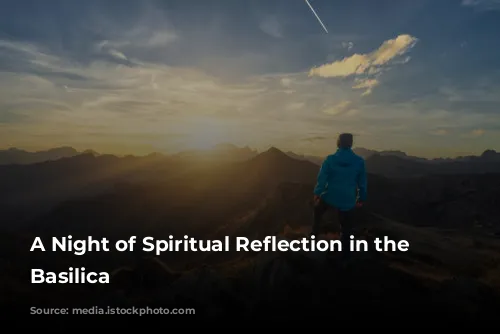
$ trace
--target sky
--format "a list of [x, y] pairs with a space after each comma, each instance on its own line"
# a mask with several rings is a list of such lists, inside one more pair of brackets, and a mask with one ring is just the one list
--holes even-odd
[[271, 146], [304, 154], [323, 155], [335, 150], [336, 136], [343, 131], [355, 134], [355, 146], [381, 150], [400, 150], [423, 157], [446, 157], [481, 153], [487, 149], [500, 149], [500, 0], [367, 0], [363, 1], [309, 0], [328, 30], [324, 31], [304, 0], [173, 0], [169, 1], [101, 0], [0, 0], [0, 148], [15, 147], [33, 151], [62, 146], [120, 154], [143, 154], [207, 148], [222, 142], [264, 150]]

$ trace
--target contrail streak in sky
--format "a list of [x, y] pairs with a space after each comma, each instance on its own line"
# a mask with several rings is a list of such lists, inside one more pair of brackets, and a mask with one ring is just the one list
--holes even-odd
[[327, 34], [328, 32], [328, 30], [327, 29], [317, 14], [314, 9], [310, 4], [308, 0], [305, 0], [305, 1], [312, 11], [313, 13], [314, 14], [321, 25], [326, 32]]

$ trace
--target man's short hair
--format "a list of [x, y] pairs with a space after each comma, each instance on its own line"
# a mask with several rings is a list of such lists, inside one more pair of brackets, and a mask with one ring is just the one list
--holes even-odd
[[343, 133], [338, 136], [337, 144], [338, 148], [351, 148], [353, 145], [353, 135], [349, 133]]

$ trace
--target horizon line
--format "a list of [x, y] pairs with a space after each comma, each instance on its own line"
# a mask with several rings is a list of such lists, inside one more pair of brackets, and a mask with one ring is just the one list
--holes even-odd
[[[336, 150], [332, 150], [332, 151], [323, 155], [318, 155], [282, 149], [275, 145], [270, 145], [265, 149], [260, 150], [260, 149], [246, 145], [240, 146], [232, 143], [224, 142], [205, 149], [195, 148], [189, 148], [182, 150], [174, 151], [170, 152], [158, 150], [143, 154], [129, 153], [122, 153], [124, 154], [101, 151], [93, 149], [87, 149], [79, 150], [70, 145], [55, 146], [48, 148], [35, 150], [31, 150], [17, 146], [13, 146], [0, 148], [0, 152], [12, 150], [17, 150], [32, 154], [48, 152], [49, 151], [59, 149], [72, 149], [79, 155], [92, 152], [98, 155], [112, 155], [118, 157], [125, 157], [129, 156], [138, 157], [145, 157], [150, 155], [159, 154], [166, 156], [170, 156], [190, 152], [209, 152], [214, 150], [219, 146], [230, 145], [237, 149], [243, 149], [247, 148], [257, 153], [258, 154], [266, 152], [272, 148], [275, 148], [286, 154], [292, 153], [292, 154], [304, 157], [317, 158], [323, 158], [332, 153]], [[454, 159], [465, 157], [478, 157], [487, 151], [492, 151], [497, 152], [495, 149], [487, 148], [478, 154], [467, 154], [451, 156], [425, 157], [409, 154], [405, 151], [397, 149], [386, 149], [380, 150], [358, 146], [353, 146], [353, 150], [367, 150], [376, 153], [398, 152], [403, 153], [408, 157], [410, 157], [427, 160]]]

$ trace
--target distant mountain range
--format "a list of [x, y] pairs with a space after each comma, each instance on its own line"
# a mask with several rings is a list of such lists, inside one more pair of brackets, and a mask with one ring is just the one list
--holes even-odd
[[[231, 144], [220, 144], [209, 150], [192, 150], [169, 155], [158, 153], [153, 153], [146, 156], [137, 156], [129, 155], [121, 157], [108, 154], [100, 154], [92, 150], [80, 152], [70, 147], [55, 148], [47, 151], [29, 152], [17, 149], [11, 149], [0, 151], [0, 181], [4, 181], [3, 188], [7, 189], [19, 177], [22, 184], [36, 176], [36, 182], [51, 182], [60, 169], [64, 171], [72, 170], [72, 183], [78, 180], [80, 169], [83, 174], [102, 177], [106, 179], [111, 175], [125, 177], [131, 180], [138, 180], [170, 177], [175, 173], [184, 173], [196, 169], [204, 169], [221, 165], [246, 161], [274, 152], [292, 159], [311, 162], [317, 168], [322, 164], [324, 157], [302, 155], [292, 152], [283, 152], [273, 147], [265, 152], [261, 153], [248, 147], [241, 148]], [[386, 177], [416, 177], [433, 174], [470, 174], [497, 173], [500, 169], [500, 153], [493, 150], [487, 150], [479, 156], [470, 156], [445, 159], [427, 159], [408, 155], [404, 152], [398, 151], [378, 151], [361, 148], [354, 148], [355, 153], [365, 158], [367, 171], [373, 174], [382, 175]], [[68, 182], [64, 181], [64, 187], [68, 187]], [[43, 198], [49, 198], [48, 194], [43, 194]], [[43, 173], [50, 174], [42, 178]], [[34, 196], [35, 192], [30, 192], [30, 196]]]
[[[240, 148], [231, 144], [220, 144], [215, 146], [210, 150], [190, 150], [177, 153], [170, 155], [154, 152], [146, 156], [147, 159], [157, 158], [164, 158], [169, 157], [173, 159], [188, 161], [217, 161], [226, 162], [229, 160], [245, 160], [255, 156], [259, 153], [247, 147]], [[5, 165], [16, 164], [23, 165], [57, 160], [63, 158], [67, 158], [74, 157], [79, 155], [88, 154], [95, 156], [110, 155], [108, 154], [101, 154], [93, 150], [78, 151], [71, 147], [60, 147], [43, 151], [31, 152], [16, 148], [12, 148], [5, 150], [0, 150], [0, 165]], [[127, 155], [126, 158], [138, 157], [140, 156]]]
[[[119, 157], [112, 155], [101, 155], [91, 151], [51, 161], [27, 164], [12, 164], [0, 166], [0, 208], [11, 221], [24, 221], [52, 207], [58, 203], [76, 198], [89, 197], [111, 191], [125, 184], [167, 184], [176, 197], [200, 192], [200, 197], [195, 200], [200, 203], [208, 203], [206, 198], [230, 191], [233, 204], [242, 195], [242, 205], [257, 200], [280, 182], [297, 182], [314, 185], [321, 160], [283, 152], [273, 147], [261, 154], [248, 148], [240, 148], [233, 146], [219, 146], [212, 153], [195, 151], [169, 156], [156, 154], [140, 157], [131, 156]], [[404, 180], [395, 182], [399, 185], [411, 179], [438, 176], [438, 180], [444, 180], [444, 175], [449, 175], [452, 180], [461, 180], [462, 175], [471, 176], [490, 173], [500, 173], [499, 153], [488, 151], [481, 156], [461, 160], [457, 159], [440, 163], [431, 163], [395, 155], [374, 153], [366, 159], [366, 167], [373, 180], [375, 176]], [[412, 182], [411, 189], [418, 193], [418, 187], [413, 183], [420, 184], [418, 179]], [[227, 202], [223, 201], [212, 206], [224, 206]], [[390, 187], [392, 183], [383, 183], [385, 188]], [[243, 193], [233, 193], [233, 188]], [[204, 193], [204, 189], [210, 189], [209, 193]]]
[[[145, 302], [151, 305], [196, 307], [197, 314], [211, 314], [212, 310], [228, 319], [234, 319], [235, 314], [244, 315], [241, 324], [261, 313], [276, 317], [276, 310], [283, 311], [283, 319], [304, 317], [304, 308], [315, 311], [307, 319], [315, 319], [320, 311], [329, 312], [324, 319], [337, 307], [342, 311], [355, 297], [356, 317], [360, 316], [359, 307], [364, 307], [368, 315], [382, 309], [379, 319], [396, 314], [390, 306], [406, 315], [411, 314], [428, 320], [425, 310], [441, 319], [444, 313], [463, 318], [462, 309], [494, 319], [500, 304], [498, 273], [500, 214], [500, 174], [480, 174], [489, 168], [494, 169], [497, 154], [487, 153], [467, 161], [433, 164], [394, 155], [373, 154], [366, 159], [368, 174], [368, 201], [363, 208], [355, 212], [355, 229], [362, 239], [387, 236], [395, 240], [410, 240], [410, 252], [356, 252], [353, 263], [346, 267], [339, 265], [336, 252], [324, 255], [313, 252], [165, 252], [158, 257], [142, 252], [91, 252], [83, 256], [73, 256], [68, 252], [29, 252], [34, 236], [45, 238], [72, 235], [73, 239], [107, 237], [110, 241], [151, 235], [156, 239], [187, 235], [196, 239], [209, 240], [243, 236], [252, 240], [270, 236], [301, 238], [309, 233], [312, 216], [312, 193], [319, 167], [307, 157], [294, 157], [273, 147], [261, 153], [229, 146], [219, 146], [212, 154], [194, 151], [172, 156], [153, 154], [144, 157], [103, 155], [90, 152], [39, 163], [0, 165], [0, 305], [27, 305], [53, 305], [138, 305]], [[104, 288], [80, 288], [81, 284], [54, 284], [52, 290], [39, 288], [28, 281], [27, 268], [46, 268], [57, 272], [67, 270], [68, 266], [111, 272], [113, 282]], [[339, 228], [333, 213], [324, 220], [324, 228], [335, 233]], [[369, 172], [373, 170], [399, 177], [389, 178]], [[416, 304], [418, 312], [407, 311]], [[441, 172], [448, 175], [427, 175]]]
[[[184, 151], [170, 155], [166, 155], [161, 153], [151, 153], [147, 158], [168, 158], [194, 162], [218, 162], [241, 161], [257, 156], [259, 152], [248, 147], [238, 147], [232, 144], [218, 144], [210, 150], [192, 150]], [[30, 164], [56, 160], [64, 158], [72, 157], [83, 154], [91, 154], [95, 156], [102, 155], [93, 150], [88, 150], [81, 152], [71, 147], [59, 147], [43, 151], [31, 152], [16, 148], [12, 148], [5, 150], [0, 150], [0, 165], [19, 164]], [[479, 160], [484, 161], [500, 161], [500, 153], [493, 150], [486, 150], [479, 156], [462, 156], [454, 158], [441, 158], [429, 159], [407, 155], [405, 152], [393, 150], [385, 151], [378, 151], [359, 147], [361, 148], [354, 148], [355, 153], [366, 159], [376, 156], [380, 159], [379, 157], [394, 157], [407, 160], [425, 163], [460, 162], [475, 161]], [[298, 154], [289, 150], [286, 154], [293, 158], [301, 160], [308, 160], [320, 166], [325, 157], [309, 155]]]
[[58, 147], [60, 148], [55, 148], [44, 151], [30, 152], [23, 150], [15, 148], [11, 148], [6, 150], [0, 150], [0, 165], [15, 164], [29, 164], [47, 161], [55, 160], [66, 157], [71, 157], [77, 155], [81, 153], [71, 147]]

